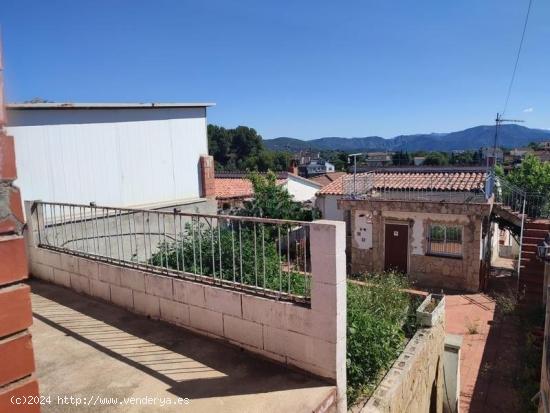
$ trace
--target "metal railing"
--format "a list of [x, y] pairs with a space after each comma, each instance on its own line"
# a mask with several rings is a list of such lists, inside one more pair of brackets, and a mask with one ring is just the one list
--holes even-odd
[[279, 220], [250, 217], [226, 216], [183, 213], [176, 209], [171, 212], [165, 211], [109, 207], [103, 206], [45, 202], [37, 201], [33, 206], [34, 221], [38, 228], [38, 242], [40, 247], [160, 274], [242, 290], [281, 300], [310, 303], [311, 279], [310, 229], [308, 222]]
[[483, 187], [466, 190], [461, 189], [461, 184], [451, 175], [445, 172], [420, 174], [408, 176], [406, 181], [396, 184], [395, 179], [395, 174], [390, 174], [373, 171], [372, 172], [343, 176], [343, 192], [345, 197], [352, 199], [368, 199], [443, 202], [484, 202], [486, 198]]
[[494, 202], [507, 207], [513, 212], [518, 213], [516, 214], [522, 213], [523, 205], [526, 195], [522, 189], [501, 178], [493, 172], [491, 172], [488, 177], [489, 180], [493, 180], [492, 186], [492, 193], [494, 196]]
[[550, 218], [550, 196], [547, 194], [531, 192], [527, 192], [511, 183], [507, 180], [491, 172], [487, 178], [493, 180], [492, 193], [494, 196], [494, 202], [504, 205], [517, 214], [523, 214], [523, 203], [525, 200], [525, 214], [530, 218]]

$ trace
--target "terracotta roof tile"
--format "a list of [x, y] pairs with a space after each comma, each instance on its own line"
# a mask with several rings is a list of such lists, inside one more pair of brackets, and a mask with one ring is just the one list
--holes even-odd
[[[251, 198], [254, 194], [252, 184], [250, 180], [246, 178], [221, 178], [215, 177], [215, 193], [216, 199]], [[277, 179], [277, 184], [281, 185], [285, 183], [287, 179]]]
[[[485, 180], [485, 173], [480, 171], [464, 172], [456, 172], [451, 171], [447, 172], [388, 172], [390, 173], [379, 172], [371, 173], [372, 179], [372, 184], [375, 189], [400, 189], [423, 190], [454, 191], [475, 191], [483, 189]], [[337, 179], [324, 187], [317, 193], [323, 195], [344, 195], [344, 175]], [[368, 173], [357, 174], [357, 179], [363, 179]]]

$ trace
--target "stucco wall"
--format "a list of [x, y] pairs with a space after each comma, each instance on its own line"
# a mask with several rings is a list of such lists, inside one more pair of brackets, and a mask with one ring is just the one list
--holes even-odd
[[312, 273], [311, 306], [307, 307], [179, 278], [164, 276], [37, 247], [37, 238], [32, 228], [27, 232], [31, 273], [36, 277], [112, 303], [133, 312], [169, 322], [215, 338], [221, 339], [278, 362], [294, 366], [334, 382], [338, 390], [338, 411], [346, 412], [346, 280], [344, 247], [345, 243], [345, 229], [343, 223], [324, 221], [319, 221], [310, 225], [311, 237], [311, 259]]
[[[489, 214], [491, 206], [483, 204], [446, 204], [426, 202], [362, 200], [358, 201], [340, 201], [341, 208], [352, 210], [351, 273], [369, 271], [383, 271], [385, 263], [385, 223], [406, 223], [409, 227], [408, 260], [408, 272], [412, 280], [424, 286], [475, 291], [479, 290], [479, 274], [481, 250], [482, 223], [483, 217]], [[428, 255], [427, 235], [429, 226], [435, 223], [457, 225], [462, 228], [463, 249], [462, 257], [448, 257]], [[369, 216], [369, 226], [365, 226], [365, 216]]]
[[316, 206], [321, 212], [324, 219], [340, 221], [344, 221], [344, 210], [339, 208], [338, 203], [342, 196], [328, 195], [317, 196], [316, 202]]
[[314, 199], [317, 192], [320, 188], [320, 185], [317, 185], [311, 182], [311, 183], [303, 179], [292, 177], [294, 176], [289, 175], [285, 187], [295, 200], [301, 202], [310, 200]]
[[39, 199], [52, 202], [88, 203], [94, 200], [98, 205], [127, 206], [200, 197], [198, 164], [200, 155], [208, 153], [206, 129], [206, 108], [159, 108], [158, 109], [62, 110], [9, 110], [9, 133], [14, 136], [17, 154], [17, 166], [20, 171], [16, 184], [22, 188], [23, 200]]

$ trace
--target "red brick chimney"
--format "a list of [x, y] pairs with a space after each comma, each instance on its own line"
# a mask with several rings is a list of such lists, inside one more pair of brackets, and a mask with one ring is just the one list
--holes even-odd
[[204, 198], [215, 198], [215, 175], [214, 160], [212, 156], [208, 155], [201, 155], [199, 162], [199, 174], [200, 196]]
[[298, 175], [298, 163], [296, 159], [292, 159], [289, 161], [289, 165], [288, 172], [289, 172], [295, 175]]
[[26, 246], [23, 234], [24, 219], [19, 190], [12, 184], [16, 177], [14, 139], [6, 134], [4, 128], [6, 121], [2, 82], [3, 78], [1, 39], [0, 40], [0, 412], [40, 412], [40, 404], [13, 404], [13, 397], [38, 397], [38, 385], [34, 374], [35, 366], [32, 340], [28, 328], [32, 323], [32, 313], [29, 286], [22, 282], [28, 277]]

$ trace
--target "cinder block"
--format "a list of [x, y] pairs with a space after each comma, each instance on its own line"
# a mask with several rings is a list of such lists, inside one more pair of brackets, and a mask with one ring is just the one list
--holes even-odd
[[98, 280], [92, 279], [90, 281], [90, 287], [91, 295], [106, 301], [110, 301], [111, 300], [110, 293], [110, 285], [107, 283]]
[[346, 243], [346, 235], [345, 222], [341, 221], [317, 220], [310, 224], [310, 246], [312, 257], [314, 257], [315, 253], [335, 255], [343, 252], [345, 255]]
[[134, 309], [136, 313], [148, 316], [156, 319], [160, 318], [160, 301], [159, 297], [154, 296], [138, 291], [133, 291], [134, 305]]
[[313, 310], [327, 314], [332, 314], [336, 315], [346, 311], [346, 284], [345, 282], [335, 285], [318, 282], [314, 279], [312, 280], [311, 293], [311, 307]]
[[111, 285], [111, 302], [121, 307], [128, 309], [133, 309], [134, 306], [132, 290], [128, 288], [121, 287], [113, 285]]
[[23, 284], [18, 284], [6, 288], [0, 289], [0, 337], [10, 335], [28, 328], [32, 323], [32, 316], [30, 296], [30, 286]]
[[236, 342], [242, 343], [259, 349], [263, 349], [263, 340], [262, 325], [249, 321], [223, 314], [224, 332], [224, 336]]
[[213, 311], [203, 308], [192, 306], [189, 307], [190, 313], [190, 325], [194, 328], [211, 333], [219, 337], [223, 337], [223, 322], [222, 313], [217, 312]]
[[56, 284], [64, 286], [68, 288], [71, 288], [70, 275], [71, 274], [67, 272], [59, 269], [54, 269], [53, 273], [54, 275], [54, 281]]
[[346, 257], [345, 251], [334, 255], [329, 253], [325, 254], [312, 254], [311, 259], [311, 269], [312, 279], [321, 282], [328, 284], [336, 284], [346, 280]]
[[35, 262], [31, 262], [31, 274], [37, 278], [45, 280], [50, 282], [54, 282], [53, 269], [52, 267], [39, 263]]
[[0, 285], [11, 283], [27, 278], [28, 274], [28, 270], [26, 252], [26, 246], [24, 238], [21, 236], [7, 236], [5, 237], [0, 237]]
[[316, 365], [308, 363], [304, 361], [294, 359], [290, 357], [287, 357], [287, 363], [300, 369], [330, 380], [335, 380], [334, 372], [328, 370]]
[[205, 285], [205, 292], [206, 308], [210, 309], [214, 311], [235, 316], [241, 318], [242, 316], [241, 298], [242, 294], [232, 291]]
[[147, 294], [168, 299], [173, 299], [173, 293], [172, 278], [153, 274], [149, 274], [145, 276], [145, 291]]
[[112, 285], [121, 285], [121, 267], [113, 265], [103, 263], [99, 263], [98, 268], [99, 280], [106, 282]]
[[79, 257], [78, 260], [78, 273], [82, 276], [86, 277], [86, 278], [98, 280], [99, 279], [99, 275], [98, 262], [93, 260], [88, 259]]
[[82, 293], [89, 295], [91, 295], [90, 286], [90, 280], [87, 278], [83, 276], [77, 275], [79, 274], [70, 273], [70, 278], [71, 288], [77, 292]]
[[185, 303], [195, 306], [202, 307], [206, 307], [205, 294], [205, 286], [201, 284], [195, 283], [190, 281], [174, 279], [173, 281], [174, 295], [174, 300]]
[[132, 289], [134, 291], [138, 291], [145, 292], [145, 273], [141, 271], [129, 268], [122, 268], [121, 275], [121, 286]]
[[38, 384], [36, 380], [31, 376], [30, 378], [24, 379], [11, 384], [4, 387], [0, 388], [0, 412], [21, 413], [40, 413], [40, 404], [28, 404], [24, 403], [20, 404], [14, 404], [13, 401], [17, 398], [35, 398], [39, 397]]
[[280, 355], [284, 355], [290, 358], [320, 367], [331, 372], [336, 370], [336, 344], [294, 332], [287, 331], [266, 326], [263, 326], [264, 344], [264, 349]]
[[189, 306], [186, 304], [162, 298], [160, 298], [160, 317], [161, 319], [174, 324], [184, 326], [189, 325]]
[[61, 254], [53, 251], [42, 248], [35, 248], [33, 251], [33, 255], [35, 255], [38, 262], [51, 267], [61, 269]]
[[285, 307], [290, 304], [265, 298], [248, 295], [242, 295], [242, 312], [244, 320], [254, 321], [254, 322], [282, 328], [285, 326]]
[[10, 337], [0, 341], [0, 366], [3, 366], [0, 370], [0, 386], [4, 385], [29, 375], [35, 370], [34, 357], [31, 336], [27, 331]]
[[78, 258], [75, 256], [68, 254], [64, 253], [60, 254], [60, 269], [75, 274], [77, 274], [79, 270], [78, 267]]

